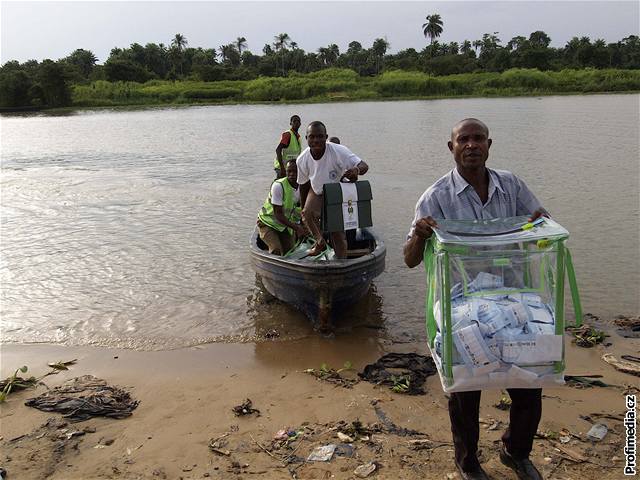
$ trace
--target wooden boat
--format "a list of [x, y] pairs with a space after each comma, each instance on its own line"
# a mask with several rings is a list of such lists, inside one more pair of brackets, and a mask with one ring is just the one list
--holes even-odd
[[320, 330], [329, 330], [332, 319], [337, 319], [344, 307], [351, 305], [367, 293], [372, 280], [383, 272], [385, 265], [386, 248], [383, 241], [371, 229], [365, 228], [348, 232], [348, 258], [341, 260], [336, 259], [315, 261], [307, 257], [298, 259], [270, 254], [255, 229], [250, 242], [252, 264], [267, 291], [278, 299], [295, 307], [303, 312], [313, 321], [317, 323]]

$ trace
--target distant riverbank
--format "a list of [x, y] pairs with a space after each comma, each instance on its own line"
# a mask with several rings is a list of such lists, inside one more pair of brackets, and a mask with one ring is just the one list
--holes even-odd
[[337, 101], [445, 98], [462, 97], [529, 96], [615, 92], [640, 92], [640, 70], [593, 69], [552, 71], [544, 72], [533, 69], [513, 69], [500, 73], [475, 73], [444, 76], [433, 76], [419, 72], [391, 71], [376, 77], [361, 77], [351, 70], [343, 69], [328, 69], [305, 75], [291, 75], [287, 77], [263, 77], [248, 81], [222, 81], [214, 82], [153, 80], [145, 83], [96, 81], [86, 85], [74, 85], [72, 107], [85, 107], [155, 105], [303, 102], [307, 103]]

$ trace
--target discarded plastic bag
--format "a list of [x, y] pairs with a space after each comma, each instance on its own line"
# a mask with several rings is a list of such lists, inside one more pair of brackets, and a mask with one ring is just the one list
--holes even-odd
[[328, 444], [330, 445], [320, 446], [315, 448], [308, 457], [306, 461], [321, 461], [323, 462], [330, 461], [335, 451], [337, 446], [334, 444]]
[[600, 441], [607, 435], [608, 429], [606, 425], [598, 423], [593, 425], [587, 434], [588, 438], [594, 441]]

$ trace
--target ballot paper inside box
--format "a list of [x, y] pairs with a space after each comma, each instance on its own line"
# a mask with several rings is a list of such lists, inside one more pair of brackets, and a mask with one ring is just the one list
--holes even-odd
[[351, 183], [343, 183], [325, 184], [323, 188], [323, 200], [322, 227], [323, 231], [328, 232], [346, 231], [358, 228], [372, 227], [372, 221], [371, 206], [372, 194], [370, 185], [368, 181], [358, 181]]
[[427, 329], [430, 348], [440, 375], [444, 390], [448, 392], [495, 388], [535, 388], [563, 383], [564, 361], [564, 327], [565, 275], [568, 279], [577, 323], [581, 322], [582, 313], [570, 254], [566, 245], [569, 233], [553, 220], [545, 218], [531, 225], [524, 216], [515, 218], [473, 221], [438, 221], [439, 228], [427, 244], [424, 258], [428, 284], [426, 305]]

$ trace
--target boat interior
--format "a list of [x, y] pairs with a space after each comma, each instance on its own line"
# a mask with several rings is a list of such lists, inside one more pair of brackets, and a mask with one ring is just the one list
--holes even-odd
[[[372, 253], [376, 247], [376, 240], [369, 228], [359, 228], [346, 231], [347, 243], [348, 247], [347, 252], [347, 259], [354, 259]], [[306, 244], [305, 248], [310, 248], [313, 244], [313, 239], [307, 239], [301, 243], [299, 242], [294, 249], [284, 256], [293, 259], [300, 260], [306, 257], [295, 254], [296, 249], [300, 250], [302, 245]], [[257, 247], [264, 251], [267, 251], [267, 246], [257, 235]], [[330, 235], [327, 233], [323, 234], [328, 245], [330, 245]]]

